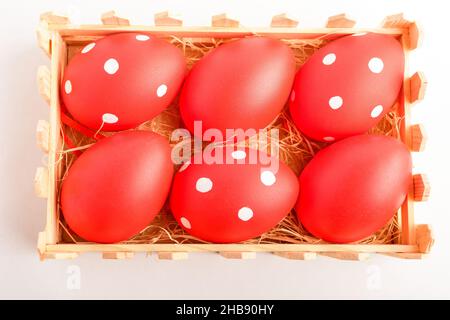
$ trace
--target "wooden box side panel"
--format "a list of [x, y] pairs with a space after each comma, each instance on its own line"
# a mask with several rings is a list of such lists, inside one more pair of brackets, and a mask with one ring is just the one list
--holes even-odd
[[58, 181], [60, 178], [59, 154], [61, 146], [61, 135], [59, 90], [61, 78], [66, 62], [66, 45], [61, 36], [56, 32], [52, 32], [51, 69], [50, 108], [50, 121], [49, 142], [48, 165], [48, 189], [46, 227], [45, 228], [46, 240], [48, 244], [54, 244], [58, 242], [60, 233], [58, 223], [59, 219], [58, 200], [57, 198], [58, 194]]
[[[409, 66], [408, 62], [409, 54], [409, 50], [407, 44], [407, 39], [408, 35], [406, 31], [402, 34], [401, 41], [404, 51], [405, 61], [403, 85], [399, 103], [399, 113], [402, 118], [403, 116], [402, 124], [400, 128], [400, 138], [407, 146], [411, 146], [411, 139], [409, 134], [411, 123], [411, 118], [409, 100], [410, 91], [409, 82]], [[413, 192], [410, 187], [406, 198], [401, 208], [401, 215], [400, 219], [401, 231], [401, 244], [415, 244], [414, 223], [414, 207]]]

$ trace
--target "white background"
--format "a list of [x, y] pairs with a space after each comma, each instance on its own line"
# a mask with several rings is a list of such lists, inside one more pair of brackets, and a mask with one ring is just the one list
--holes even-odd
[[[0, 144], [1, 148], [0, 179], [0, 298], [157, 298], [161, 299], [218, 298], [450, 298], [450, 265], [449, 150], [450, 107], [449, 102], [449, 66], [450, 42], [446, 28], [445, 1], [292, 1], [132, 1], [15, 1], [0, 1]], [[244, 26], [267, 26], [274, 14], [288, 12], [299, 19], [301, 27], [318, 27], [324, 25], [328, 16], [345, 12], [357, 20], [359, 26], [377, 26], [385, 15], [404, 11], [407, 17], [421, 22], [425, 31], [425, 40], [421, 49], [413, 53], [410, 70], [424, 70], [430, 83], [425, 101], [415, 106], [413, 112], [414, 120], [425, 124], [429, 134], [429, 141], [425, 152], [414, 157], [416, 171], [429, 173], [433, 190], [430, 201], [416, 205], [417, 221], [433, 224], [436, 242], [430, 258], [422, 261], [409, 261], [377, 256], [366, 262], [339, 261], [321, 257], [314, 261], [289, 261], [267, 254], [258, 254], [257, 259], [248, 261], [228, 260], [214, 254], [194, 254], [186, 261], [159, 261], [154, 257], [139, 255], [128, 261], [102, 260], [99, 254], [86, 254], [73, 261], [51, 261], [39, 262], [36, 252], [37, 233], [44, 228], [45, 202], [33, 195], [33, 178], [36, 167], [42, 164], [43, 154], [35, 147], [35, 128], [37, 119], [48, 119], [48, 107], [38, 95], [36, 83], [36, 70], [38, 65], [50, 63], [47, 58], [36, 45], [35, 31], [40, 13], [50, 10], [70, 13], [76, 22], [99, 23], [100, 14], [113, 8], [134, 23], [153, 24], [153, 13], [168, 9], [182, 14], [186, 25], [209, 25], [211, 15], [226, 12], [239, 19]], [[67, 285], [71, 272], [79, 270], [81, 278], [81, 288], [77, 289]]]

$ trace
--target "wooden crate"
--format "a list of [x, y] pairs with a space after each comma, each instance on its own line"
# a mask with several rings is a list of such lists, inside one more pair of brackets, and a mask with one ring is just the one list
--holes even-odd
[[192, 37], [197, 39], [241, 37], [255, 34], [284, 39], [310, 39], [319, 37], [327, 39], [334, 39], [344, 35], [365, 32], [375, 32], [399, 37], [404, 49], [406, 60], [404, 83], [399, 103], [400, 116], [404, 116], [400, 134], [401, 139], [413, 153], [422, 151], [425, 143], [425, 135], [423, 126], [419, 124], [412, 124], [410, 115], [413, 104], [423, 99], [427, 81], [421, 71], [409, 76], [408, 62], [408, 53], [420, 44], [421, 33], [417, 23], [408, 21], [400, 14], [386, 17], [379, 28], [354, 28], [355, 22], [343, 14], [330, 17], [325, 28], [307, 29], [297, 28], [298, 22], [284, 14], [273, 16], [270, 28], [245, 28], [240, 26], [239, 21], [231, 19], [224, 14], [212, 17], [211, 27], [182, 27], [182, 20], [171, 15], [167, 12], [156, 13], [154, 17], [155, 26], [132, 26], [128, 19], [117, 16], [113, 10], [102, 15], [101, 20], [103, 24], [75, 26], [71, 24], [68, 18], [56, 15], [50, 12], [42, 14], [37, 32], [39, 45], [51, 58], [51, 67], [39, 66], [38, 73], [39, 92], [50, 106], [50, 121], [40, 120], [37, 127], [37, 142], [42, 151], [48, 154], [48, 166], [37, 168], [35, 179], [35, 188], [37, 195], [47, 199], [47, 207], [45, 231], [38, 233], [38, 251], [41, 259], [75, 258], [82, 252], [100, 252], [105, 259], [123, 259], [132, 258], [136, 252], [157, 253], [159, 259], [186, 259], [189, 252], [215, 252], [226, 258], [237, 259], [255, 258], [257, 252], [269, 252], [284, 258], [303, 260], [311, 260], [320, 255], [346, 260], [364, 260], [374, 253], [406, 259], [420, 259], [428, 253], [433, 243], [433, 237], [429, 225], [415, 225], [413, 209], [414, 202], [427, 200], [429, 193], [429, 185], [425, 174], [414, 174], [410, 191], [397, 216], [401, 230], [401, 238], [397, 244], [253, 244], [103, 244], [86, 243], [78, 244], [61, 243], [61, 230], [58, 223], [59, 219], [57, 186], [61, 168], [57, 160], [62, 141], [61, 130], [59, 90], [70, 46], [83, 44], [112, 33], [132, 31], [146, 32], [162, 36]]

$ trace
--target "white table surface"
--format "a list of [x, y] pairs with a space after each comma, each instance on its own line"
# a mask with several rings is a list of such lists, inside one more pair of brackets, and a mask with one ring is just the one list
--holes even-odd
[[[0, 298], [158, 298], [162, 299], [229, 298], [420, 298], [450, 298], [450, 218], [449, 147], [450, 107], [449, 103], [450, 41], [445, 29], [446, 12], [443, 1], [302, 1], [174, 1], [28, 1], [0, 1], [1, 38], [0, 57], [0, 158]], [[322, 27], [328, 16], [346, 11], [363, 26], [376, 26], [386, 15], [403, 11], [409, 19], [417, 19], [424, 27], [426, 37], [422, 47], [412, 54], [411, 70], [424, 70], [429, 81], [426, 100], [413, 108], [414, 121], [425, 123], [430, 137], [425, 153], [413, 156], [417, 172], [425, 172], [429, 175], [433, 189], [430, 201], [416, 205], [417, 221], [430, 223], [434, 226], [436, 242], [430, 258], [420, 261], [409, 261], [377, 256], [366, 262], [339, 261], [323, 257], [313, 261], [289, 261], [267, 254], [259, 254], [254, 261], [227, 260], [214, 254], [192, 254], [186, 261], [159, 261], [154, 257], [139, 255], [128, 261], [102, 260], [99, 255], [86, 254], [73, 261], [39, 261], [36, 252], [37, 233], [44, 228], [45, 201], [34, 196], [32, 182], [36, 167], [42, 164], [43, 154], [35, 146], [35, 128], [37, 119], [48, 119], [48, 108], [38, 94], [36, 83], [36, 70], [39, 65], [49, 63], [48, 59], [36, 45], [35, 30], [40, 12], [51, 10], [70, 13], [75, 21], [98, 23], [100, 14], [112, 8], [135, 23], [153, 24], [153, 13], [168, 9], [182, 14], [186, 25], [208, 25], [212, 14], [227, 12], [239, 19], [244, 26], [267, 26], [273, 14], [288, 12], [300, 19], [300, 27]], [[78, 275], [80, 282], [73, 281]]]

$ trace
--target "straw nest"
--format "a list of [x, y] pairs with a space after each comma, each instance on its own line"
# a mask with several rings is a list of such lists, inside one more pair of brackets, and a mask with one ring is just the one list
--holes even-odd
[[[319, 150], [327, 144], [310, 140], [301, 133], [294, 125], [286, 107], [266, 129], [266, 133], [275, 128], [279, 130], [279, 140], [274, 140], [267, 134], [267, 145], [255, 144], [248, 141], [240, 142], [248, 146], [256, 148], [265, 148], [271, 144], [277, 144], [279, 148], [279, 157], [298, 175], [304, 167]], [[172, 216], [167, 203], [149, 226], [133, 237], [122, 243], [137, 244], [170, 243], [208, 243], [186, 233], [177, 223]], [[279, 224], [259, 237], [242, 242], [248, 244], [303, 243], [316, 244], [325, 242], [316, 238], [306, 231], [299, 222], [293, 209]], [[59, 159], [61, 163], [62, 173], [59, 183], [59, 189], [71, 165], [79, 153], [91, 146], [96, 140], [84, 136], [68, 126], [63, 125], [61, 131], [63, 136], [67, 136], [75, 146], [70, 148], [65, 144], [63, 144]], [[154, 119], [139, 126], [138, 130], [148, 130], [156, 132], [170, 139], [172, 131], [182, 125], [178, 109], [178, 101], [175, 101], [172, 105]], [[206, 42], [196, 42], [192, 39], [181, 39], [173, 37], [170, 41], [183, 50], [189, 68], [212, 49], [231, 39], [212, 39]], [[324, 45], [327, 41], [320, 39], [310, 39], [306, 40], [282, 40], [294, 50], [297, 68], [301, 66], [311, 54]], [[362, 244], [374, 244], [397, 243], [400, 235], [397, 218], [395, 217], [380, 230], [374, 234], [358, 242]], [[379, 123], [376, 127], [370, 130], [369, 134], [379, 134], [398, 138], [401, 118], [394, 107]], [[64, 220], [62, 215], [59, 215], [59, 222], [62, 232], [62, 242], [71, 243], [85, 242], [69, 229]], [[112, 133], [101, 132], [106, 136]]]

